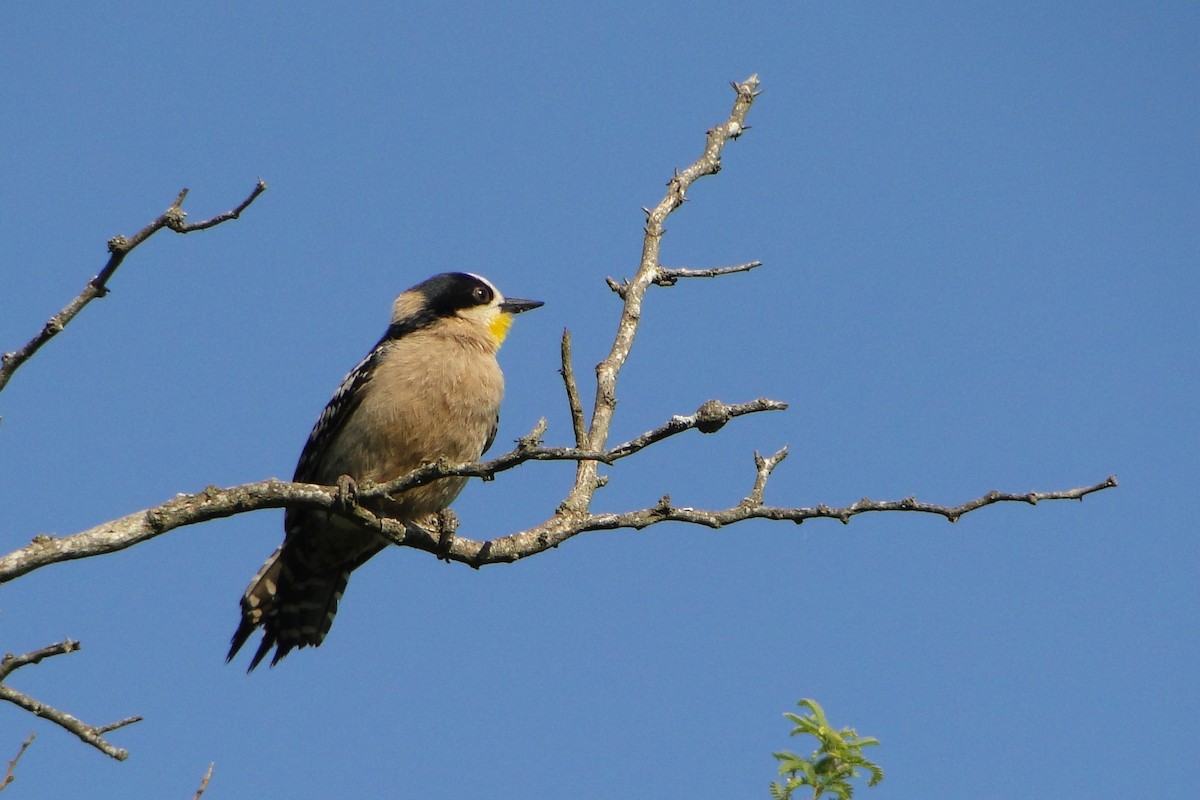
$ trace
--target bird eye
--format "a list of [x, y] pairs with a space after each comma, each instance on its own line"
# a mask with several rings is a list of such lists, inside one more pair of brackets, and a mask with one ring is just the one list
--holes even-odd
[[491, 301], [492, 297], [491, 291], [486, 286], [477, 286], [473, 291], [473, 297], [476, 302], [480, 304], [485, 304]]

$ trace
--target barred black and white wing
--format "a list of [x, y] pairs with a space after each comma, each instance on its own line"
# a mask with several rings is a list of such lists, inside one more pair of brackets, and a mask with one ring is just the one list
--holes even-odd
[[[288, 509], [285, 513], [285, 541], [265, 562], [251, 581], [241, 601], [242, 619], [232, 639], [227, 660], [231, 660], [260, 625], [264, 636], [248, 668], [252, 671], [273, 647], [272, 666], [293, 649], [319, 645], [328, 633], [351, 572], [382, 549], [383, 543], [324, 512]], [[329, 484], [341, 476], [328, 476], [323, 468], [343, 429], [359, 407], [373, 377], [375, 364], [382, 354], [383, 341], [348, 374], [318, 418], [301, 453], [293, 478], [295, 482]]]

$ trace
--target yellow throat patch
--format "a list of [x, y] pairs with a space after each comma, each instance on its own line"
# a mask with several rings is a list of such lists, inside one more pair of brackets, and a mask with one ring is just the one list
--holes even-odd
[[488, 328], [496, 343], [497, 347], [504, 342], [513, 320], [513, 315], [501, 311], [496, 314], [488, 324]]

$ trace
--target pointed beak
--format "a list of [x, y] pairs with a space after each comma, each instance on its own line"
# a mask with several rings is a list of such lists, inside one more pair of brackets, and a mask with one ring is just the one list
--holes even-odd
[[518, 314], [544, 305], [543, 301], [530, 300], [515, 298], [507, 298], [499, 304], [500, 311], [510, 314]]

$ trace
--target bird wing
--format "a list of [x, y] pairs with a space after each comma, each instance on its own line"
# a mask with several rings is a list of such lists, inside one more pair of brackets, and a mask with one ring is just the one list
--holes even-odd
[[[365, 545], [353, 531], [336, 533], [336, 523], [328, 516], [288, 508], [285, 513], [285, 542], [265, 563], [251, 582], [242, 600], [242, 620], [232, 639], [227, 660], [231, 660], [257, 627], [263, 627], [263, 638], [249, 666], [252, 671], [274, 646], [273, 666], [293, 648], [320, 644], [329, 630], [351, 572], [385, 546], [368, 536]], [[385, 343], [381, 341], [345, 378], [320, 415], [305, 444], [294, 474], [293, 481], [323, 483], [330, 479], [319, 471], [332, 445], [360, 405]]]
[[382, 341], [348, 374], [325, 407], [310, 433], [298, 461], [293, 482], [323, 482], [315, 476], [315, 466], [324, 462], [324, 455], [362, 401], [367, 384], [371, 381], [374, 370], [374, 362], [379, 358], [383, 345]]
[[490, 449], [494, 441], [498, 431], [499, 421], [499, 415], [498, 410], [493, 419], [491, 427], [480, 454], [480, 459]]

